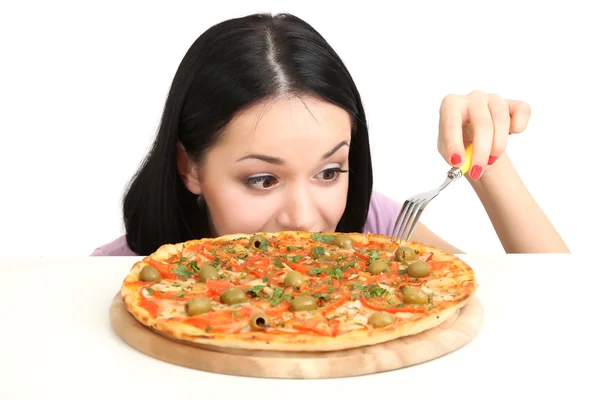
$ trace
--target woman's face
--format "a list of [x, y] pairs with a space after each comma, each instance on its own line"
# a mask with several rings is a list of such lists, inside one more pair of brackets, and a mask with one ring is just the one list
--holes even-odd
[[232, 121], [225, 130], [222, 140], [208, 152], [200, 168], [192, 171], [186, 182], [188, 189], [197, 194], [202, 194], [208, 207], [214, 235], [292, 230], [311, 231], [334, 231], [345, 209], [348, 186], [348, 172], [349, 163], [348, 159], [351, 136], [351, 120], [349, 114], [339, 107], [312, 97], [281, 97], [246, 110]]

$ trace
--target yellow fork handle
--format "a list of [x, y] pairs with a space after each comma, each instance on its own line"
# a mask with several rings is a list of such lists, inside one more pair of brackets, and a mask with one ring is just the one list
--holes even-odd
[[471, 167], [472, 159], [473, 144], [472, 143], [466, 148], [465, 153], [465, 158], [464, 162], [460, 168], [461, 171], [463, 175], [466, 175], [470, 168]]

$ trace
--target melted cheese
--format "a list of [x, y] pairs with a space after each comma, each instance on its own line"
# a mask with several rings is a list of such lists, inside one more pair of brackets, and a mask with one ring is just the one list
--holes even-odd
[[435, 292], [425, 285], [424, 284], [421, 288], [425, 293], [429, 294], [433, 293], [434, 300], [448, 301], [454, 299], [454, 295], [447, 293]]

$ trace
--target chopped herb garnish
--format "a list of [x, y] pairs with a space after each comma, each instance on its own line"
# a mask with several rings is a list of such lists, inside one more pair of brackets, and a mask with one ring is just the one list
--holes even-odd
[[387, 290], [375, 284], [371, 284], [373, 285], [370, 285], [365, 293], [365, 297], [369, 298], [380, 297], [384, 296], [387, 292]]
[[264, 251], [268, 251], [269, 249], [269, 243], [268, 239], [262, 239], [258, 247], [260, 250]]
[[252, 288], [248, 289], [245, 290], [246, 293], [252, 293], [254, 297], [258, 297], [260, 292], [261, 291], [267, 286], [265, 285], [257, 285]]
[[344, 278], [344, 275], [340, 267], [334, 267], [336, 268], [328, 269], [325, 272], [329, 274], [333, 277], [339, 279], [340, 279]]
[[191, 260], [193, 261], [190, 261], [188, 265], [189, 265], [193, 272], [198, 272], [200, 268], [195, 260]]
[[173, 272], [179, 277], [184, 280], [186, 280], [190, 278], [193, 273], [192, 271], [188, 269], [182, 264], [178, 263], [177, 267], [173, 269]]
[[314, 298], [319, 299], [319, 298], [325, 300], [331, 300], [331, 298], [327, 295], [323, 293], [314, 293], [313, 296]]
[[296, 255], [294, 256], [287, 256], [287, 258], [291, 261], [295, 263], [297, 263], [301, 261], [303, 257], [300, 255]]
[[271, 299], [269, 303], [271, 306], [275, 306], [279, 305], [281, 301], [286, 300], [290, 300], [292, 299], [291, 295], [287, 294], [285, 294], [281, 288], [275, 286], [273, 294], [271, 295]]
[[321, 246], [315, 246], [313, 249], [315, 254], [317, 257], [320, 256], [325, 255], [325, 248]]
[[311, 237], [313, 240], [325, 243], [329, 243], [333, 241], [335, 239], [335, 235], [329, 235], [320, 233], [322, 232], [312, 233]]

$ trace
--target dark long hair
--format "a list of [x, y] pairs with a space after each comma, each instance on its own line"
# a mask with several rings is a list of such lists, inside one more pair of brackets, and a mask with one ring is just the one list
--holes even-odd
[[223, 129], [238, 112], [257, 103], [281, 94], [316, 96], [346, 110], [352, 117], [352, 139], [349, 154], [349, 187], [346, 208], [336, 230], [344, 232], [362, 232], [367, 215], [372, 190], [372, 168], [366, 118], [358, 91], [343, 62], [322, 36], [303, 20], [288, 14], [271, 15], [257, 14], [225, 21], [210, 28], [194, 42], [179, 65], [167, 98], [157, 135], [150, 151], [132, 180], [123, 200], [123, 212], [127, 243], [131, 250], [140, 255], [148, 255], [164, 243], [174, 243], [211, 236], [207, 205], [197, 203], [197, 196], [187, 190], [177, 171], [177, 140], [181, 141], [189, 156], [196, 162], [200, 162], [206, 151], [215, 143]]

